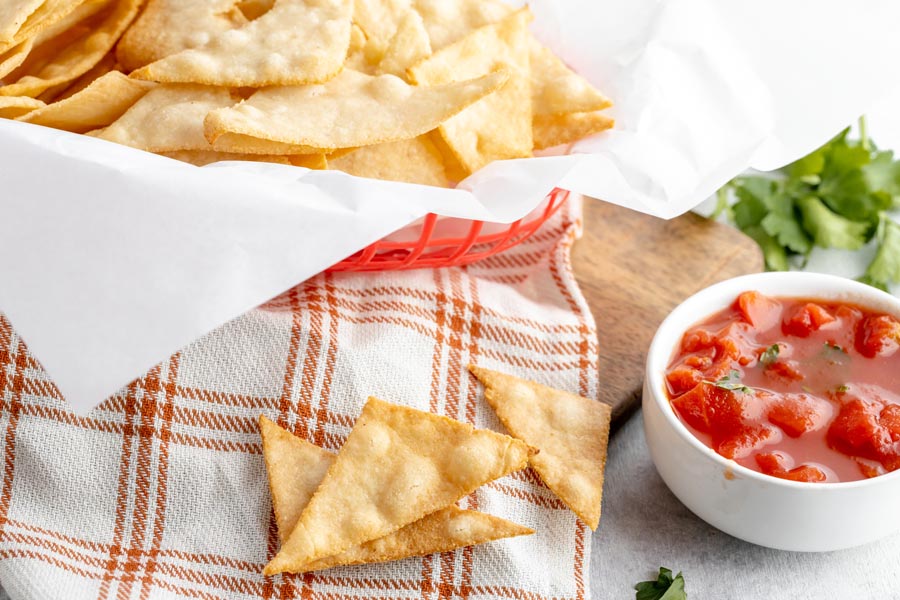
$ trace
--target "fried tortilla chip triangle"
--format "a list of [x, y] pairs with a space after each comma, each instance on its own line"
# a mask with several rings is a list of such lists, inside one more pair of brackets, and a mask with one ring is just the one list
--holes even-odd
[[578, 112], [559, 115], [535, 115], [533, 125], [534, 145], [536, 149], [543, 149], [564, 144], [568, 144], [614, 127], [614, 119], [600, 111], [592, 112]]
[[349, 47], [352, 7], [352, 0], [277, 0], [271, 10], [241, 28], [218, 34], [203, 46], [182, 51], [154, 62], [134, 72], [133, 77], [163, 82], [184, 82], [235, 87], [246, 86], [296, 85], [325, 82], [335, 76], [341, 69]]
[[463, 168], [470, 173], [496, 160], [531, 156], [533, 146], [532, 129], [531, 88], [527, 35], [527, 26], [532, 17], [526, 7], [497, 23], [481, 27], [452, 45], [448, 46], [409, 68], [410, 79], [421, 85], [441, 85], [480, 75], [502, 67], [510, 72], [510, 78], [504, 87], [441, 124], [439, 131]]
[[[499, 518], [475, 511], [464, 510], [452, 505], [427, 516], [383, 537], [351, 548], [342, 553], [306, 564], [299, 572], [313, 571], [343, 565], [388, 561], [446, 551], [509, 537], [531, 534], [533, 530]], [[273, 504], [279, 536], [282, 542], [288, 537], [326, 472], [335, 459], [334, 455], [289, 433], [265, 417], [260, 416], [260, 426]]]
[[595, 530], [599, 523], [602, 487], [608, 440], [611, 411], [609, 406], [571, 393], [523, 380], [501, 373], [470, 365], [469, 370], [485, 385], [485, 397], [507, 429], [516, 437], [537, 448], [540, 454], [531, 459], [531, 465], [545, 483], [583, 522]]
[[612, 102], [590, 84], [587, 80], [570, 69], [551, 51], [529, 35], [529, 48], [532, 83], [532, 98], [534, 117], [598, 111], [612, 106]]
[[442, 187], [447, 187], [449, 181], [440, 152], [430, 140], [427, 134], [416, 138], [363, 147], [342, 156], [329, 159], [327, 168], [336, 169], [360, 177], [397, 181]]
[[319, 150], [357, 147], [415, 137], [436, 128], [439, 124], [503, 85], [508, 75], [501, 71], [464, 81], [431, 87], [409, 85], [393, 75], [370, 76], [346, 68], [341, 74], [325, 84], [304, 86], [271, 87], [259, 90], [244, 102], [232, 108], [212, 111], [205, 121], [207, 139], [214, 144], [220, 136], [231, 133]]
[[112, 71], [98, 78], [84, 89], [69, 97], [27, 114], [18, 120], [78, 133], [82, 133], [95, 129], [108, 126], [120, 117], [156, 84], [132, 79], [117, 71]]
[[471, 426], [448, 418], [370, 398], [336, 459], [280, 551], [265, 568], [265, 574], [303, 571], [311, 563], [348, 550], [363, 543], [383, 537], [438, 510], [449, 506], [481, 485], [525, 466], [532, 451], [524, 442], [486, 430], [476, 430]]
[[29, 16], [42, 5], [44, 0], [4, 0], [0, 5], [0, 42], [7, 42], [11, 41]]

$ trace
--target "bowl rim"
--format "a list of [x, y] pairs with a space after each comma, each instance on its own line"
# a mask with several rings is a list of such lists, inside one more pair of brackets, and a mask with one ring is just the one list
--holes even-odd
[[[749, 479], [790, 489], [817, 491], [823, 493], [884, 484], [900, 478], [900, 469], [879, 476], [847, 482], [798, 482], [776, 477], [751, 469], [721, 455], [698, 439], [678, 418], [665, 392], [664, 375], [677, 343], [688, 329], [719, 309], [696, 309], [712, 298], [724, 297], [722, 308], [727, 307], [741, 292], [752, 290], [762, 282], [768, 286], [774, 283], [788, 283], [788, 287], [809, 289], [803, 292], [774, 293], [762, 292], [775, 297], [786, 298], [804, 298], [851, 302], [900, 317], [900, 298], [861, 282], [829, 274], [806, 272], [764, 272], [730, 278], [707, 287], [690, 296], [672, 310], [659, 326], [650, 344], [647, 355], [645, 378], [647, 388], [669, 427], [698, 452], [722, 467]], [[859, 296], [849, 301], [843, 296]]]

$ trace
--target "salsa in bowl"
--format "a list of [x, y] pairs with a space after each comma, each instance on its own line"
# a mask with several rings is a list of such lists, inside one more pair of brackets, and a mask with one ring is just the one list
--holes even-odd
[[731, 279], [702, 290], [678, 306], [660, 326], [649, 349], [643, 397], [643, 418], [649, 452], [664, 482], [687, 507], [709, 523], [741, 539], [779, 549], [803, 551], [829, 551], [863, 544], [900, 530], [900, 427], [900, 331], [900, 300], [877, 289], [839, 277], [807, 273], [764, 273]]

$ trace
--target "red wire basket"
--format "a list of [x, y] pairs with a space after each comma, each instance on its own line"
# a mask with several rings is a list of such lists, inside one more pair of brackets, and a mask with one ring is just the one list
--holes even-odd
[[569, 197], [569, 192], [557, 188], [552, 191], [538, 208], [525, 217], [508, 225], [499, 226], [481, 221], [444, 217], [429, 213], [418, 226], [404, 230], [374, 243], [330, 267], [328, 271], [376, 271], [447, 267], [465, 265], [499, 253], [522, 242], [553, 216]]

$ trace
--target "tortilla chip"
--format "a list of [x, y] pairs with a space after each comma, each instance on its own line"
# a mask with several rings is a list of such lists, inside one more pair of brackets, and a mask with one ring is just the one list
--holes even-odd
[[347, 69], [330, 81], [320, 85], [263, 88], [238, 106], [211, 112], [204, 123], [207, 137], [212, 143], [227, 132], [314, 149], [306, 153], [362, 146], [411, 138], [423, 134], [503, 84], [508, 76], [501, 71], [475, 79], [433, 87], [411, 86], [391, 74], [374, 77]]
[[108, 14], [97, 27], [93, 27], [86, 35], [75, 43], [69, 45], [48, 64], [39, 70], [26, 75], [15, 83], [0, 88], [0, 95], [24, 95], [35, 96], [56, 85], [74, 80], [95, 66], [112, 48], [120, 36], [136, 16], [143, 0], [119, 0]]
[[143, 67], [131, 75], [137, 78], [166, 82], [185, 82], [234, 87], [248, 86], [295, 85], [324, 82], [335, 76], [341, 69], [349, 46], [352, 0], [278, 0], [270, 11], [239, 29], [218, 34], [202, 47], [184, 50]]
[[81, 91], [68, 98], [32, 112], [18, 119], [23, 121], [78, 133], [83, 133], [112, 124], [149, 91], [155, 84], [131, 79], [121, 73], [114, 71], [101, 77]]
[[[325, 154], [329, 150], [300, 145], [295, 145], [278, 142], [235, 133], [221, 133], [211, 143], [213, 149], [222, 152], [249, 154], [294, 155]], [[204, 123], [205, 133], [208, 140], [214, 135], [210, 133]]]
[[29, 16], [43, 4], [44, 0], [4, 0], [0, 5], [0, 42], [8, 42], [14, 39], [15, 35], [26, 21]]
[[471, 31], [489, 24], [496, 23], [509, 16], [515, 10], [504, 2], [496, 0], [413, 0], [413, 6], [421, 16], [430, 40], [432, 49], [436, 52], [468, 35]]
[[0, 118], [13, 119], [30, 112], [46, 106], [45, 103], [33, 98], [27, 97], [22, 97], [0, 96]]
[[384, 55], [391, 40], [394, 36], [403, 17], [411, 11], [411, 0], [355, 0], [353, 11], [353, 20], [365, 34], [367, 41], [365, 49], [367, 60], [373, 65], [378, 63]]
[[26, 40], [36, 38], [47, 30], [52, 28], [60, 22], [64, 21], [63, 29], [71, 25], [71, 19], [65, 21], [71, 14], [84, 5], [98, 4], [89, 0], [45, 0], [35, 11], [30, 14], [15, 34], [8, 40], [0, 40], [0, 53], [5, 53], [12, 47]]
[[251, 21], [256, 19], [271, 10], [274, 4], [274, 0], [240, 0], [235, 7], [243, 14], [247, 21]]
[[6, 52], [0, 56], [0, 80], [20, 66], [26, 59], [33, 47], [33, 40], [29, 39], [24, 41], [17, 45], [12, 47]]
[[531, 459], [531, 465], [549, 488], [587, 525], [596, 530], [600, 517], [602, 489], [607, 450], [611, 410], [608, 405], [573, 394], [469, 364], [469, 370], [485, 385], [485, 397], [504, 425], [514, 436], [539, 449], [540, 453]]
[[325, 154], [303, 154], [301, 155], [295, 155], [287, 156], [286, 158], [291, 165], [315, 170], [324, 170], [328, 168], [328, 163]]
[[471, 426], [440, 416], [370, 398], [335, 461], [306, 508], [285, 544], [263, 571], [268, 575], [302, 570], [310, 563], [336, 554], [368, 541], [382, 537], [455, 502], [481, 485], [525, 466], [532, 450], [521, 441], [486, 430], [474, 430]]
[[534, 116], [560, 115], [569, 113], [592, 112], [610, 107], [613, 103], [595, 88], [585, 79], [567, 67], [555, 54], [529, 35], [529, 47], [532, 83], [532, 99]]
[[95, 137], [153, 152], [162, 152], [182, 150], [207, 150], [211, 149], [203, 134], [203, 119], [210, 110], [232, 105], [235, 101], [227, 89], [188, 84], [169, 84], [158, 86], [148, 92], [121, 117]]
[[448, 186], [448, 178], [445, 172], [442, 156], [426, 135], [408, 140], [403, 140], [359, 148], [341, 157], [328, 159], [328, 168], [342, 171], [360, 177], [404, 182], [443, 187]]
[[575, 113], [553, 116], [535, 116], [533, 122], [534, 148], [543, 149], [563, 144], [567, 144], [614, 127], [614, 119], [601, 112], [591, 112], [589, 113]]
[[74, 95], [87, 87], [96, 80], [108, 73], [115, 71], [116, 61], [114, 53], [110, 52], [95, 66], [76, 80], [50, 89], [41, 94], [38, 98], [48, 103], [61, 101]]
[[419, 85], [440, 85], [479, 75], [497, 68], [507, 68], [511, 75], [505, 86], [440, 125], [439, 131], [467, 173], [471, 173], [496, 160], [531, 156], [533, 146], [532, 129], [531, 90], [527, 36], [527, 26], [532, 17], [530, 11], [525, 7], [499, 22], [481, 27], [457, 42], [439, 51], [409, 69], [410, 78]]
[[213, 36], [246, 24], [249, 20], [235, 6], [237, 0], [150, 0], [143, 12], [122, 38], [117, 47], [116, 54], [119, 61], [127, 71], [131, 71], [186, 49], [195, 48], [206, 44]]
[[[451, 505], [410, 524], [382, 538], [370, 541], [339, 554], [305, 565], [301, 572], [320, 570], [334, 566], [388, 561], [446, 551], [503, 538], [531, 534], [533, 530], [487, 514], [464, 510]], [[259, 421], [274, 512], [280, 540], [284, 543], [291, 533], [299, 518], [335, 458], [333, 454], [289, 433], [264, 416], [260, 416]]]
[[431, 46], [420, 15], [417, 12], [410, 10], [400, 23], [376, 69], [376, 73], [381, 74], [385, 73], [392, 74], [405, 79], [407, 68], [427, 57], [431, 54]]
[[258, 418], [274, 513], [280, 540], [284, 543], [296, 524], [307, 505], [335, 459], [335, 455], [290, 433], [266, 417], [262, 415]]

